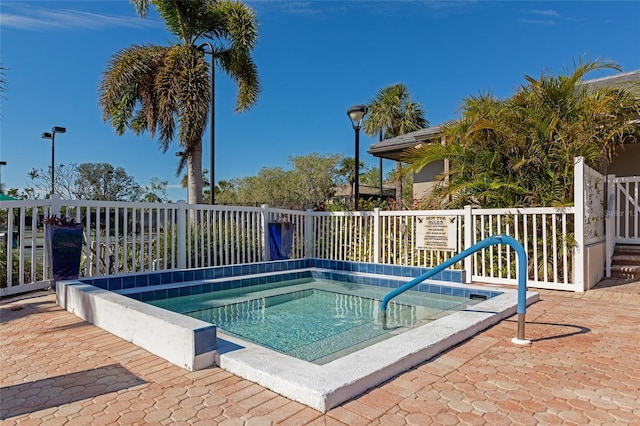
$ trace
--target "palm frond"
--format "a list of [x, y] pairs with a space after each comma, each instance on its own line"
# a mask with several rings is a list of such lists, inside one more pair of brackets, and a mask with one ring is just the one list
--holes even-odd
[[380, 90], [374, 99], [370, 102], [368, 107], [369, 111], [365, 119], [363, 126], [363, 131], [368, 135], [373, 136], [378, 134], [382, 131], [385, 138], [391, 138], [427, 127], [429, 123], [424, 116], [424, 111], [422, 107], [419, 103], [412, 101], [407, 87], [401, 83], [385, 87]]
[[154, 104], [153, 99], [155, 75], [162, 66], [167, 48], [152, 45], [148, 46], [135, 45], [118, 52], [110, 59], [100, 81], [99, 86], [100, 97], [99, 104], [103, 111], [103, 119], [110, 122], [118, 134], [123, 134], [126, 128], [130, 126], [132, 118], [134, 117], [136, 108], [141, 107], [145, 110], [145, 115], [148, 119], [145, 128], [138, 127], [136, 131], [148, 130], [153, 135], [155, 131], [155, 124], [153, 119], [154, 108], [148, 106]]

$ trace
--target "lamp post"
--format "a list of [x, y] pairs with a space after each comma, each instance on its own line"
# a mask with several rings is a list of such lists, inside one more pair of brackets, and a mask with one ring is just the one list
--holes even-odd
[[0, 161], [0, 189], [2, 188], [1, 181], [1, 172], [2, 166], [6, 166], [7, 164], [7, 162], [5, 161]]
[[51, 195], [55, 194], [55, 133], [65, 133], [67, 128], [56, 126], [54, 126], [51, 133], [47, 132], [42, 133], [42, 139], [49, 139], [52, 141], [51, 152]]
[[359, 189], [359, 132], [361, 127], [362, 121], [368, 110], [365, 105], [356, 105], [351, 107], [346, 111], [351, 121], [355, 134], [355, 154], [354, 177], [354, 211], [358, 211]]
[[108, 200], [107, 193], [107, 189], [108, 185], [107, 184], [114, 172], [114, 171], [110, 169], [105, 171], [105, 173], [103, 177], [103, 198], [105, 201]]
[[[211, 76], [210, 93], [211, 105], [210, 128], [210, 204], [215, 205], [214, 183], [215, 171], [215, 104], [214, 98], [215, 82], [215, 75], [214, 64], [215, 60], [214, 49], [211, 43], [205, 42], [198, 47], [203, 50], [203, 52], [211, 55]], [[205, 46], [209, 47], [209, 52], [204, 51]]]
[[[380, 174], [379, 181], [379, 203], [382, 203], [383, 199], [383, 160], [381, 156], [379, 159], [379, 170]], [[379, 139], [381, 143], [383, 139], [383, 132], [384, 131], [380, 130]]]

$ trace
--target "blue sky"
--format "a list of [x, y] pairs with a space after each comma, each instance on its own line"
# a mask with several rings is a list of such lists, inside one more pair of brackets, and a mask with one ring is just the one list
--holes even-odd
[[[260, 1], [247, 2], [256, 11], [261, 34], [254, 55], [263, 89], [258, 102], [249, 112], [234, 114], [236, 90], [232, 82], [219, 71], [216, 88], [216, 180], [256, 175], [262, 167], [289, 167], [288, 156], [314, 153], [353, 156], [354, 134], [345, 111], [351, 105], [370, 102], [381, 88], [400, 82], [405, 83], [414, 99], [422, 104], [432, 125], [454, 118], [464, 97], [490, 92], [499, 97], [511, 96], [527, 75], [538, 76], [545, 69], [556, 74], [571, 70], [579, 58], [614, 60], [626, 71], [640, 69], [639, 1], [390, 1]], [[106, 162], [124, 169], [144, 186], [154, 177], [169, 181], [171, 200], [186, 199], [186, 191], [178, 188], [176, 143], [164, 155], [148, 134], [116, 136], [98, 108], [98, 82], [108, 60], [115, 52], [132, 44], [168, 44], [174, 41], [155, 12], [142, 21], [128, 1], [3, 1], [0, 5], [0, 63], [4, 66], [7, 89], [1, 102], [0, 160], [8, 162], [0, 171], [5, 188], [24, 188], [30, 169], [46, 169], [51, 163], [51, 143], [40, 136], [54, 126], [67, 127], [67, 133], [56, 135], [56, 163]], [[361, 161], [377, 167], [378, 160], [365, 152], [375, 139], [361, 135]], [[203, 168], [209, 169], [209, 131], [205, 130]], [[393, 167], [393, 162], [384, 162], [385, 173]], [[592, 78], [611, 74], [595, 73]]]

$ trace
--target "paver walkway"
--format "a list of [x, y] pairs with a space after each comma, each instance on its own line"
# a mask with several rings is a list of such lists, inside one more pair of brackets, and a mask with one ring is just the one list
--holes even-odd
[[215, 367], [195, 372], [185, 371], [68, 313], [56, 305], [52, 294], [36, 295], [0, 302], [0, 422], [4, 425], [20, 424], [71, 425], [199, 424], [206, 425], [340, 425], [515, 424], [640, 424], [640, 282], [607, 280], [584, 294], [541, 291], [541, 301], [529, 307], [527, 312], [526, 337], [534, 341], [530, 347], [515, 346], [509, 341], [516, 333], [516, 317], [504, 321], [433, 359], [324, 414]]

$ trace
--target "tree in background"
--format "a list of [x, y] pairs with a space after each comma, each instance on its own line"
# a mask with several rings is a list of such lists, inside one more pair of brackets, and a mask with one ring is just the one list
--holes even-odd
[[139, 15], [144, 18], [151, 3], [155, 6], [170, 31], [177, 37], [178, 41], [171, 46], [135, 45], [117, 52], [110, 60], [99, 85], [100, 101], [104, 120], [108, 120], [119, 136], [128, 128], [137, 136], [147, 130], [153, 139], [159, 133], [159, 144], [164, 153], [168, 150], [177, 128], [182, 153], [177, 175], [187, 166], [189, 203], [202, 203], [202, 139], [211, 103], [210, 94], [210, 73], [214, 72], [207, 63], [204, 50], [198, 45], [205, 41], [210, 41], [216, 62], [239, 86], [235, 111], [240, 112], [247, 109], [257, 101], [259, 86], [257, 69], [250, 56], [257, 39], [257, 20], [251, 8], [237, 1], [194, 0], [188, 1], [150, 0], [132, 0]]
[[21, 190], [18, 188], [9, 188], [7, 191], [6, 195], [7, 195], [13, 198], [21, 200], [36, 199], [34, 192], [35, 192], [33, 188], [24, 188]]
[[425, 144], [410, 151], [407, 158], [415, 172], [431, 162], [446, 159], [450, 160], [450, 171], [441, 177], [440, 185], [425, 202], [437, 208], [459, 208], [467, 204], [490, 208], [552, 206], [565, 206], [573, 203], [573, 179], [574, 157], [582, 156], [590, 167], [600, 169], [616, 152], [625, 138], [638, 134], [631, 118], [640, 113], [640, 102], [628, 88], [591, 86], [584, 81], [585, 76], [592, 71], [607, 69], [622, 71], [616, 63], [596, 61], [580, 61], [571, 74], [555, 76], [543, 72], [539, 78], [525, 77], [526, 83], [509, 99], [502, 101], [488, 94], [466, 98], [461, 119], [445, 129], [446, 144]]
[[[77, 199], [77, 195], [75, 183], [78, 179], [77, 164], [71, 163], [67, 165], [63, 164], [56, 164], [55, 175], [55, 181], [53, 185], [56, 194], [60, 195], [64, 199]], [[28, 173], [28, 188], [32, 189], [31, 194], [38, 198], [38, 194], [50, 194], [52, 183], [52, 170], [50, 165], [47, 169], [32, 169]]]
[[312, 153], [305, 156], [291, 156], [289, 159], [293, 166], [293, 179], [296, 183], [294, 187], [296, 201], [296, 205], [302, 205], [308, 208], [319, 203], [324, 202], [334, 194], [336, 183], [336, 178], [338, 167], [342, 159], [342, 155], [336, 154], [323, 156], [317, 153]]
[[[338, 175], [341, 180], [344, 180], [344, 183], [349, 185], [350, 189], [350, 199], [353, 200], [354, 199], [355, 173], [354, 175], [355, 165], [355, 157], [347, 157], [342, 159], [337, 170]], [[359, 166], [359, 170], [363, 171], [364, 163], [360, 162]]]
[[167, 191], [168, 185], [168, 180], [161, 180], [156, 177], [150, 179], [150, 184], [141, 188], [140, 193], [141, 200], [146, 202], [163, 203], [170, 202]]
[[386, 204], [390, 205], [392, 210], [401, 210], [405, 208], [414, 209], [416, 202], [413, 198], [413, 186], [414, 178], [413, 173], [408, 172], [407, 168], [403, 167], [399, 170], [395, 169], [389, 171], [387, 181], [397, 183], [400, 179], [402, 182], [402, 196], [400, 200], [396, 199], [388, 200]]
[[[55, 175], [56, 181], [56, 193], [64, 199], [73, 199], [126, 201], [168, 202], [167, 190], [168, 182], [154, 177], [148, 186], [142, 186], [121, 167], [115, 167], [107, 163], [85, 163], [78, 165], [72, 163], [68, 165], [61, 164], [57, 166]], [[37, 199], [39, 194], [48, 194], [51, 187], [50, 166], [48, 171], [33, 169], [28, 174], [28, 186], [22, 193], [16, 189], [9, 190], [9, 195], [22, 199]]]
[[[360, 182], [364, 185], [375, 187], [379, 187], [380, 179], [380, 167], [373, 167], [366, 165], [361, 166]], [[386, 177], [383, 178], [384, 182], [390, 182], [393, 178], [393, 171], [388, 171]], [[353, 158], [352, 161], [353, 164]]]
[[257, 176], [246, 177], [238, 180], [237, 189], [237, 199], [241, 205], [250, 205], [257, 206], [265, 203], [277, 207], [287, 207], [296, 203], [295, 197], [296, 193], [294, 188], [295, 182], [293, 176], [293, 172], [285, 170], [279, 167], [269, 168], [264, 167], [260, 170]]
[[[429, 123], [424, 116], [424, 110], [420, 104], [413, 101], [405, 84], [399, 83], [381, 89], [373, 100], [368, 105], [369, 110], [364, 122], [363, 129], [366, 134], [370, 136], [381, 134], [385, 140], [427, 127]], [[396, 199], [399, 210], [404, 208], [403, 193], [403, 180], [404, 174], [401, 161], [397, 161], [395, 177], [396, 187]]]
[[123, 167], [116, 168], [107, 163], [84, 163], [77, 166], [77, 177], [75, 183], [77, 199], [100, 200], [123, 201], [136, 201], [141, 200], [141, 187], [136, 182], [133, 177], [127, 174]]
[[214, 187], [215, 193], [215, 199], [217, 204], [230, 205], [238, 205], [237, 186], [237, 179], [228, 180], [219, 180], [217, 185]]
[[235, 178], [229, 181], [220, 181], [219, 191], [220, 199], [216, 198], [217, 202], [224, 204], [248, 205], [255, 206], [263, 204], [280, 207], [310, 208], [332, 197], [336, 186], [340, 180], [338, 172], [338, 167], [343, 158], [341, 154], [323, 155], [313, 153], [306, 156], [290, 156], [289, 161], [294, 168], [288, 170], [280, 167], [268, 168], [262, 168], [256, 176], [240, 178]]

